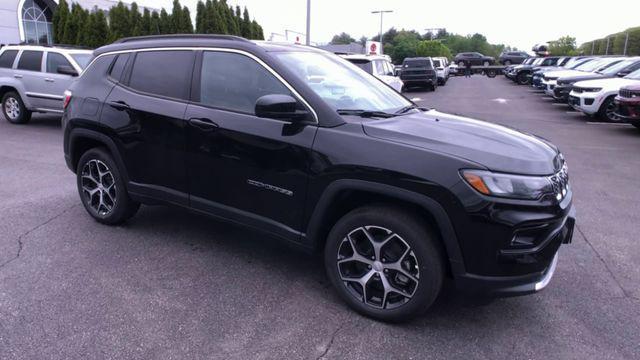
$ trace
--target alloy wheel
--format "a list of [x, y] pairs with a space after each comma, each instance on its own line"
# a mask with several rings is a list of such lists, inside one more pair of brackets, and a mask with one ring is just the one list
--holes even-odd
[[371, 225], [357, 228], [348, 233], [338, 246], [337, 262], [338, 272], [341, 280], [350, 294], [357, 299], [367, 305], [379, 309], [392, 309], [406, 304], [415, 293], [419, 285], [420, 274], [417, 258], [413, 250], [402, 237], [388, 229], [378, 226]]
[[18, 101], [18, 100], [13, 97], [9, 97], [5, 100], [4, 107], [5, 113], [11, 120], [15, 120], [19, 118], [21, 112], [20, 105]]
[[84, 200], [95, 212], [101, 216], [106, 216], [112, 211], [116, 203], [116, 190], [115, 179], [111, 171], [105, 163], [96, 159], [92, 159], [86, 163], [83, 168], [81, 176], [82, 192], [84, 196]]
[[610, 101], [605, 109], [605, 116], [608, 121], [614, 122], [618, 122], [620, 121], [620, 117], [616, 114], [616, 104], [612, 101]]

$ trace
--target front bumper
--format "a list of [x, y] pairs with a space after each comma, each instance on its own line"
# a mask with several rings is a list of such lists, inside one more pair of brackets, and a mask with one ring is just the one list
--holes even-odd
[[572, 88], [572, 85], [556, 85], [553, 91], [553, 96], [556, 100], [564, 102], [568, 102], [570, 93]]
[[640, 101], [631, 101], [621, 100], [618, 96], [615, 100], [616, 107], [616, 115], [630, 123], [636, 123], [640, 122]]
[[586, 114], [591, 115], [598, 113], [601, 105], [602, 100], [597, 93], [582, 93], [578, 94], [572, 91], [569, 95], [568, 103], [576, 110], [580, 111]]
[[557, 84], [555, 80], [548, 80], [550, 81], [545, 81], [543, 82], [545, 86], [544, 90], [546, 95], [551, 96], [555, 95], [554, 94], [554, 91]]

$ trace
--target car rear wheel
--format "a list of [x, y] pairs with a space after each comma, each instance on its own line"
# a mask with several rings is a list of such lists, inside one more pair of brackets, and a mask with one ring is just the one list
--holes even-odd
[[76, 169], [78, 191], [83, 204], [88, 213], [98, 222], [110, 225], [120, 224], [132, 217], [141, 206], [129, 197], [122, 174], [112, 157], [107, 151], [101, 148], [93, 148], [82, 155]]
[[622, 122], [622, 119], [616, 115], [616, 105], [614, 101], [614, 95], [605, 100], [601, 106], [599, 113], [600, 118], [606, 121], [616, 123]]
[[433, 302], [440, 292], [444, 275], [444, 263], [442, 253], [438, 245], [438, 239], [425, 222], [414, 214], [395, 207], [379, 205], [364, 207], [354, 210], [343, 217], [332, 229], [327, 240], [324, 253], [326, 270], [329, 278], [343, 300], [356, 311], [367, 316], [385, 321], [401, 321], [425, 311]]
[[11, 91], [6, 93], [2, 98], [2, 108], [3, 114], [6, 120], [13, 124], [24, 124], [28, 123], [31, 118], [31, 112], [27, 110], [20, 96], [15, 92]]
[[526, 73], [522, 72], [518, 74], [516, 78], [518, 84], [523, 85], [527, 85], [529, 82], [529, 80]]

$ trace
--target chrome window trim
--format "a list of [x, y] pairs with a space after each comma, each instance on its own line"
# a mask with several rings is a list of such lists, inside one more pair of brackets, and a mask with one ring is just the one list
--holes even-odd
[[127, 53], [132, 53], [154, 51], [171, 51], [182, 50], [205, 51], [213, 51], [233, 53], [244, 55], [252, 59], [262, 66], [275, 77], [293, 93], [295, 97], [305, 105], [311, 112], [315, 120], [315, 124], [319, 124], [319, 119], [316, 111], [285, 79], [266, 63], [259, 58], [247, 51], [236, 49], [212, 47], [157, 47], [155, 48], [134, 49], [126, 50], [122, 50], [107, 52], [95, 57], [82, 73], [80, 76], [81, 78], [93, 64], [98, 59], [103, 56]]

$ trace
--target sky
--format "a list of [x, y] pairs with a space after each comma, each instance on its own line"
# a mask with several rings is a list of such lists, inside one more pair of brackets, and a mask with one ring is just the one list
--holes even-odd
[[[490, 43], [510, 45], [529, 52], [535, 44], [551, 41], [567, 34], [576, 37], [578, 44], [629, 28], [640, 25], [640, 0], [610, 0], [603, 2], [568, 0], [536, 0], [532, 6], [530, 2], [507, 0], [467, 0], [445, 1], [411, 0], [311, 0], [311, 41], [318, 43], [328, 43], [336, 33], [347, 32], [356, 40], [363, 36], [371, 37], [379, 32], [381, 16], [370, 13], [374, 10], [393, 10], [393, 14], [384, 14], [383, 31], [390, 28], [414, 30], [424, 33], [426, 28], [445, 28], [450, 32], [466, 35], [478, 32], [486, 36]], [[272, 32], [283, 34], [288, 30], [304, 33], [306, 28], [306, 0], [226, 0], [231, 5], [247, 6], [252, 17], [262, 25], [267, 39]], [[164, 7], [170, 12], [173, 0], [137, 0], [138, 4], [158, 8]], [[181, 4], [189, 6], [194, 18], [197, 0], [181, 0]]]

